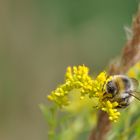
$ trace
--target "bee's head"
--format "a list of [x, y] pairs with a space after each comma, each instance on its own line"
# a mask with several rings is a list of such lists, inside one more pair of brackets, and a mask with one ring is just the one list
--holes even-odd
[[115, 96], [117, 92], [117, 86], [115, 82], [116, 81], [111, 80], [113, 81], [108, 81], [106, 85], [106, 92], [112, 94], [112, 96]]

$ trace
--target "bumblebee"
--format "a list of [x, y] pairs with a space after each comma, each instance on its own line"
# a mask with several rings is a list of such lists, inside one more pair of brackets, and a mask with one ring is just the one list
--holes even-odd
[[[116, 102], [114, 101], [118, 102], [118, 106], [115, 108], [125, 108], [132, 102], [134, 98], [138, 99], [140, 102], [140, 100], [135, 94], [137, 93], [137, 89], [139, 85], [138, 81], [136, 79], [128, 77], [124, 75], [116, 75], [112, 76], [111, 80], [106, 83], [105, 87], [105, 91], [104, 96], [106, 96], [105, 98], [111, 101], [112, 102]], [[108, 97], [105, 95], [110, 95], [108, 94], [111, 94], [110, 98], [109, 96]]]

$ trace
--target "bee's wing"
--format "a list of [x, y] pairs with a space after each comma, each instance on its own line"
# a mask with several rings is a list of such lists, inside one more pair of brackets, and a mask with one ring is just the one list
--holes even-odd
[[133, 89], [132, 93], [129, 94], [131, 95], [135, 98], [140, 101], [140, 92], [137, 91], [139, 84], [138, 80], [137, 80], [134, 78], [130, 78], [133, 85]]
[[130, 78], [133, 85], [133, 89], [134, 91], [137, 90], [138, 86], [139, 86], [139, 84], [138, 80], [137, 80], [134, 78]]

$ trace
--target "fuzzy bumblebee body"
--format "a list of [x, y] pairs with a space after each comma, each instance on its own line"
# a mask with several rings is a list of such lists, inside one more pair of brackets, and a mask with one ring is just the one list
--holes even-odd
[[124, 108], [128, 106], [133, 100], [135, 96], [135, 92], [136, 93], [138, 92], [136, 91], [138, 87], [138, 85], [139, 85], [137, 80], [133, 78], [130, 78], [124, 75], [114, 75], [111, 80], [106, 83], [105, 91], [106, 89], [106, 91], [104, 95], [111, 94], [111, 97], [107, 98], [108, 99], [112, 102], [116, 101], [117, 103], [118, 101], [118, 106], [115, 108]]

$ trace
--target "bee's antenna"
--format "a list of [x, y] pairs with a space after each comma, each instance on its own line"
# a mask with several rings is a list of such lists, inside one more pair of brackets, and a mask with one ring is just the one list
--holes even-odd
[[[133, 94], [129, 93], [129, 94], [135, 98], [140, 101], [140, 98], [139, 98]], [[138, 93], [137, 91], [136, 93]]]

